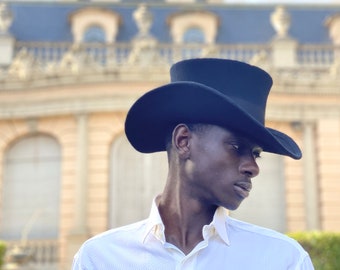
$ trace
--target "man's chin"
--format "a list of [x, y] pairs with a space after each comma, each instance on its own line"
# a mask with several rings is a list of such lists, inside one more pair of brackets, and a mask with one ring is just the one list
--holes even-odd
[[234, 211], [238, 209], [241, 204], [241, 201], [240, 203], [226, 206], [223, 207], [227, 209], [230, 211]]

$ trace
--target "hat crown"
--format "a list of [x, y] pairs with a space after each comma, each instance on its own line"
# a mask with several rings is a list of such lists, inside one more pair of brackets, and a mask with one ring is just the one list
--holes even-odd
[[144, 94], [133, 104], [128, 113], [125, 124], [125, 132], [131, 144], [140, 152], [148, 153], [166, 150], [166, 139], [170, 130], [180, 123], [202, 123], [218, 125], [234, 131], [245, 136], [260, 145], [264, 151], [290, 156], [296, 159], [301, 158], [301, 150], [292, 138], [277, 130], [268, 128], [264, 124], [265, 111], [268, 94], [272, 85], [272, 80], [269, 74], [257, 67], [237, 61], [222, 59], [205, 58], [185, 60], [174, 64], [171, 69], [171, 83], [156, 88]]
[[171, 82], [187, 81], [202, 84], [216, 90], [225, 97], [232, 99], [235, 104], [245, 111], [259, 122], [264, 124], [265, 118], [265, 112], [267, 99], [272, 83], [272, 79], [268, 73], [259, 68], [239, 61], [221, 59], [206, 58], [202, 59], [192, 59], [179, 62], [173, 65], [170, 70]]

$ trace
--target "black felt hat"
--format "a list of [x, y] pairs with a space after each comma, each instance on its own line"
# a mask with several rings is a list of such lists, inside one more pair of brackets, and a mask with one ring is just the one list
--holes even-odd
[[300, 159], [302, 155], [298, 146], [292, 138], [279, 131], [265, 127], [265, 113], [267, 98], [272, 84], [272, 80], [269, 74], [257, 67], [241, 62], [232, 60], [208, 58], [200, 58], [181, 61], [173, 65], [170, 70], [171, 78], [171, 83], [162, 86], [148, 92], [138, 99], [129, 110], [125, 124], [125, 131], [128, 139], [134, 148], [139, 151], [145, 153], [164, 151], [167, 132], [180, 123], [201, 123], [217, 125], [239, 133], [251, 139], [262, 147], [264, 151], [289, 156], [295, 159]]

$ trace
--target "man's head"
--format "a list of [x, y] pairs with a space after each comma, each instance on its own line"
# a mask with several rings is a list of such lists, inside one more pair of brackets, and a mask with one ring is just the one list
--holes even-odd
[[285, 155], [298, 159], [301, 157], [301, 151], [294, 141], [284, 133], [266, 127], [264, 122], [266, 102], [272, 83], [271, 77], [263, 70], [245, 63], [230, 60], [216, 59], [192, 59], [182, 61], [172, 66], [171, 71], [171, 83], [159, 87], [147, 93], [137, 100], [128, 113], [125, 125], [126, 135], [130, 142], [138, 151], [146, 153], [166, 150], [166, 136], [180, 123], [197, 123], [215, 125], [235, 132], [256, 142], [263, 147], [264, 151]]
[[187, 196], [206, 205], [221, 206], [234, 211], [248, 195], [252, 187], [252, 178], [256, 177], [259, 173], [259, 168], [256, 161], [262, 151], [261, 147], [254, 142], [241, 135], [221, 127], [215, 125], [203, 124], [178, 124], [173, 130], [168, 143], [168, 148], [169, 164], [170, 168], [169, 172], [170, 180], [169, 185], [173, 184], [180, 180], [180, 185], [186, 193]]

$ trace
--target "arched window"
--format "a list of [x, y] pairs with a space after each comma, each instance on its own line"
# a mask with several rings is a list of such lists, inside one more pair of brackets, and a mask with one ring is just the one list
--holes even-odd
[[195, 42], [209, 44], [214, 44], [217, 35], [219, 22], [219, 18], [216, 14], [206, 11], [185, 11], [179, 12], [173, 14], [168, 17], [167, 22], [170, 28], [170, 32], [173, 39], [174, 43], [178, 44], [183, 43], [191, 43]]
[[105, 32], [103, 28], [99, 26], [94, 25], [89, 27], [88, 27], [84, 33], [83, 42], [94, 42], [105, 43], [106, 39], [105, 34]]
[[201, 28], [196, 27], [192, 27], [187, 29], [183, 36], [183, 42], [186, 43], [197, 43], [201, 44], [205, 42], [205, 37], [204, 33]]
[[100, 42], [113, 43], [116, 39], [121, 21], [120, 15], [117, 13], [108, 9], [93, 7], [85, 7], [72, 13], [70, 16], [71, 31], [73, 36], [74, 42], [79, 43], [83, 41], [88, 42]]
[[44, 135], [36, 135], [21, 139], [9, 148], [5, 154], [4, 165], [4, 175], [2, 187], [1, 201], [0, 228], [0, 238], [5, 240], [34, 239], [52, 239], [58, 237], [59, 224], [60, 184], [60, 163], [61, 157], [59, 144], [54, 138]]
[[132, 148], [125, 136], [122, 136], [113, 143], [111, 150], [111, 157], [110, 165], [111, 171], [110, 175], [109, 224], [110, 228], [128, 224], [148, 217], [151, 205], [152, 199], [162, 191], [165, 183], [167, 171], [167, 164], [166, 153], [141, 154]]

